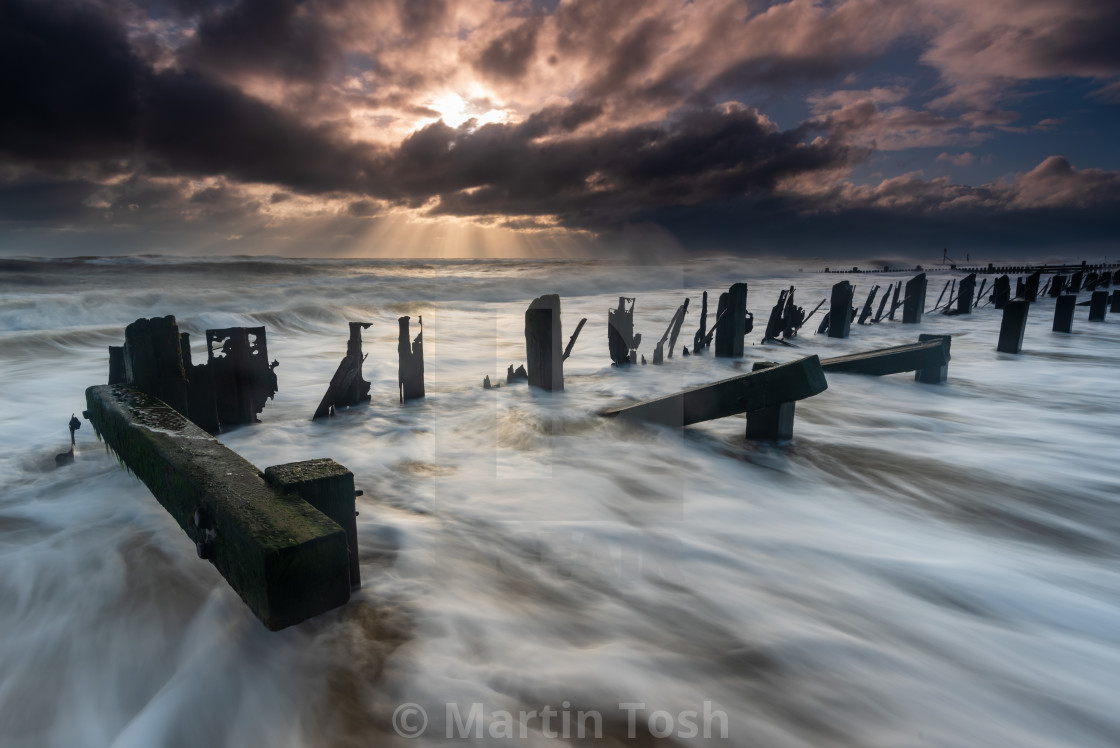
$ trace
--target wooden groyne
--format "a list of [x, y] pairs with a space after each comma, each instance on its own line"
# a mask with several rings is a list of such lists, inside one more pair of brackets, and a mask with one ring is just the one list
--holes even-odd
[[[261, 471], [158, 398], [121, 385], [101, 385], [86, 389], [87, 416], [100, 436], [135, 476], [141, 480], [197, 546], [198, 555], [212, 563], [266, 627], [279, 630], [346, 603], [351, 591], [351, 553], [347, 530], [291, 490], [292, 482], [268, 483]], [[303, 483], [338, 478], [334, 465], [314, 462], [305, 464]], [[351, 475], [347, 509], [352, 519], [355, 502]], [[279, 473], [285, 480], [293, 474], [292, 466], [283, 466]], [[343, 504], [348, 497], [336, 493]]]

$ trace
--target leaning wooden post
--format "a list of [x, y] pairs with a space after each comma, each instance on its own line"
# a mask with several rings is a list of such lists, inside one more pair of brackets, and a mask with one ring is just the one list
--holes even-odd
[[895, 312], [900, 305], [899, 298], [902, 286], [901, 280], [895, 286], [890, 308], [887, 316], [889, 320], [893, 321], [895, 317]]
[[715, 355], [719, 357], [742, 357], [744, 348], [744, 338], [746, 334], [746, 308], [748, 289], [747, 283], [733, 283], [727, 292], [721, 294], [715, 332]]
[[1057, 297], [1055, 304], [1054, 317], [1052, 328], [1052, 332], [1072, 333], [1072, 323], [1076, 307], [1077, 296], [1073, 294], [1064, 294]]
[[547, 294], [533, 300], [525, 313], [525, 330], [527, 373], [529, 385], [549, 391], [560, 391], [564, 390], [561, 343], [560, 299], [557, 294]]
[[[746, 415], [746, 428], [745, 435], [748, 440], [792, 440], [796, 401], [790, 401], [771, 405], [760, 410], [748, 411]], [[753, 363], [752, 372], [763, 370], [778, 366], [776, 362], [761, 361]]]
[[907, 324], [916, 324], [921, 322], [925, 304], [927, 280], [925, 273], [920, 273], [906, 283], [902, 323]]
[[1030, 303], [1022, 299], [1016, 299], [1011, 301], [1005, 306], [1001, 326], [997, 347], [997, 351], [1016, 354], [1021, 353]]
[[265, 479], [282, 494], [295, 494], [328, 517], [346, 532], [349, 561], [349, 578], [351, 591], [361, 587], [356, 523], [354, 475], [351, 471], [328, 457], [268, 467], [265, 471]]
[[1061, 274], [1056, 274], [1051, 280], [1049, 291], [1050, 296], [1056, 298], [1062, 295], [1065, 289], [1066, 280], [1066, 276]]
[[854, 290], [848, 280], [843, 280], [834, 285], [832, 289], [829, 317], [828, 336], [834, 338], [845, 338], [849, 336], [852, 313], [852, 302]]
[[1095, 291], [1091, 294], [1089, 313], [1089, 321], [1105, 321], [1109, 293], [1106, 291]]
[[692, 353], [695, 354], [702, 351], [705, 347], [705, 341], [707, 334], [706, 324], [708, 308], [708, 292], [704, 291], [702, 297], [702, 302], [699, 326], [697, 331], [694, 336]]
[[976, 281], [976, 274], [972, 273], [961, 280], [958, 291], [957, 304], [955, 312], [958, 315], [964, 315], [971, 314], [974, 300]]
[[880, 285], [875, 285], [869, 294], [859, 316], [858, 324], [867, 324], [867, 321], [872, 312], [872, 308], [876, 295], [880, 288]]
[[403, 316], [398, 319], [399, 326], [398, 349], [399, 357], [398, 379], [401, 404], [411, 399], [416, 399], [425, 397], [422, 317], [418, 317], [420, 332], [410, 344], [409, 316]]

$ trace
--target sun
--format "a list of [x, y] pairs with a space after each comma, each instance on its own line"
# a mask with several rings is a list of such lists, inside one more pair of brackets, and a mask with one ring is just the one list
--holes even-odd
[[425, 103], [426, 107], [438, 113], [438, 117], [431, 118], [429, 122], [440, 118], [449, 127], [457, 128], [469, 120], [475, 119], [479, 126], [492, 123], [507, 122], [513, 120], [513, 111], [506, 109], [480, 106], [476, 102], [480, 101], [489, 103], [489, 99], [484, 96], [473, 97], [468, 99], [453, 91], [447, 91]]

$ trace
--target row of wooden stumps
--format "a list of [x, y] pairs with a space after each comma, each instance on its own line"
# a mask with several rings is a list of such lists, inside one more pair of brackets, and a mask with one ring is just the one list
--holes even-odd
[[847, 279], [834, 284], [831, 291], [830, 306], [816, 332], [835, 338], [849, 338], [852, 322], [863, 325], [877, 323], [884, 319], [893, 321], [897, 310], [901, 307], [903, 324], [916, 324], [921, 323], [926, 304], [927, 281], [925, 273], [919, 273], [905, 283], [905, 294], [902, 281], [890, 285], [881, 298], [876, 313], [872, 314], [876, 297], [881, 287], [877, 285], [872, 288], [860, 311], [854, 305], [855, 289]]
[[[1060, 294], [1055, 299], [1054, 316], [1052, 326], [1052, 332], [1071, 333], [1076, 306], [1084, 305], [1089, 307], [1088, 321], [1093, 322], [1104, 322], [1108, 312], [1120, 313], [1120, 291], [1113, 291], [1110, 298], [1109, 291], [1095, 290], [1087, 302], [1078, 302], [1077, 294]], [[1021, 353], [1026, 329], [1026, 324], [1031, 302], [1025, 298], [1010, 301], [1005, 305], [997, 347], [998, 352], [1017, 354]]]

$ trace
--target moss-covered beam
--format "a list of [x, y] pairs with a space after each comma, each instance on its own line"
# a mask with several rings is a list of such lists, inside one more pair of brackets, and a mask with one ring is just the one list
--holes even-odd
[[119, 385], [89, 387], [86, 392], [89, 417], [99, 434], [195, 542], [201, 556], [209, 559], [265, 626], [274, 631], [344, 604], [350, 596], [349, 555], [345, 530], [298, 496], [279, 491], [264, 480], [261, 471], [159, 399]]

